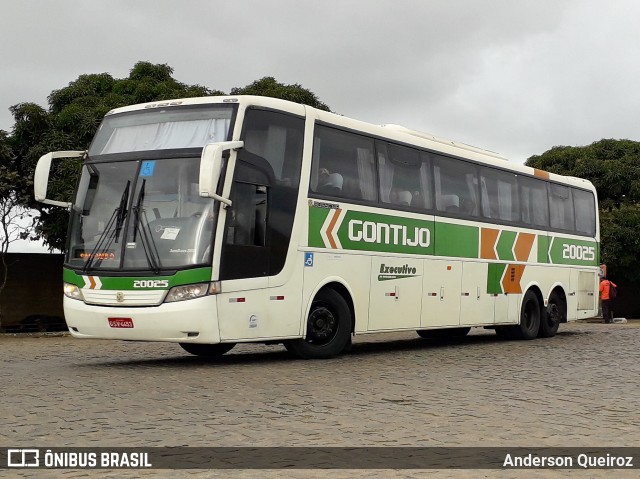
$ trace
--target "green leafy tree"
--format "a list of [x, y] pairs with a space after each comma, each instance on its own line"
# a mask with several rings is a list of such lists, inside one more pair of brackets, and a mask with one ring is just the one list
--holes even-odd
[[598, 192], [600, 212], [601, 238], [601, 259], [616, 278], [633, 283], [640, 283], [640, 194], [640, 141], [603, 139], [587, 146], [577, 147], [557, 146], [540, 155], [530, 157], [527, 161], [526, 165], [555, 173], [588, 179], [594, 184]]
[[244, 87], [236, 87], [231, 90], [231, 95], [255, 95], [279, 98], [286, 100], [311, 106], [326, 111], [331, 111], [325, 103], [321, 102], [314, 93], [298, 84], [286, 85], [278, 82], [272, 77], [265, 77]]
[[607, 210], [618, 207], [623, 204], [640, 204], [640, 142], [625, 140], [602, 139], [587, 146], [577, 147], [557, 146], [540, 155], [531, 156], [527, 161], [527, 165], [554, 173], [573, 176], [587, 179], [592, 182], [597, 189], [601, 208]]

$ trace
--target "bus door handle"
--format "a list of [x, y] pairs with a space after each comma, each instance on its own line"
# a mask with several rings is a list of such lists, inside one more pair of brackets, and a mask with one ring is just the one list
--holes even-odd
[[480, 287], [477, 287], [477, 299], [479, 300], [481, 296], [480, 289]]
[[444, 298], [444, 287], [441, 287], [440, 290], [440, 300], [443, 300]]

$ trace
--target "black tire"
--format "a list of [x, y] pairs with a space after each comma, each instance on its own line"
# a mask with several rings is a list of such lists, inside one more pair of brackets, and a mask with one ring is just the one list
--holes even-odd
[[538, 336], [544, 338], [549, 338], [555, 336], [561, 322], [566, 322], [567, 310], [566, 303], [562, 297], [554, 293], [551, 296], [549, 300], [545, 315], [541, 320]]
[[235, 343], [204, 344], [196, 343], [179, 343], [182, 348], [187, 352], [194, 355], [204, 357], [217, 357], [222, 355], [231, 350], [235, 345]]
[[531, 340], [537, 338], [543, 320], [544, 312], [540, 307], [540, 303], [536, 294], [530, 289], [524, 296], [522, 303], [520, 319], [520, 324], [509, 326], [499, 326], [495, 328], [496, 333], [500, 339]]
[[307, 329], [305, 339], [288, 340], [283, 343], [286, 349], [297, 356], [304, 359], [324, 359], [337, 356], [348, 348], [351, 342], [351, 333], [352, 317], [350, 309], [346, 301], [341, 294], [329, 287], [319, 292], [312, 303], [307, 321]]
[[422, 338], [429, 339], [453, 337], [464, 337], [470, 332], [471, 328], [469, 327], [460, 327], [456, 328], [435, 329], [431, 330], [417, 330], [417, 334]]
[[542, 318], [542, 312], [537, 295], [533, 291], [529, 290], [524, 296], [522, 303], [520, 319], [520, 324], [513, 327], [513, 335], [514, 339], [527, 340], [531, 340], [537, 338]]

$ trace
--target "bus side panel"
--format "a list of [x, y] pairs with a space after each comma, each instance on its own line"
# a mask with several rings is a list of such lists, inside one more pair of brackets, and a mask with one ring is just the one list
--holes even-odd
[[484, 262], [479, 262], [469, 261], [463, 263], [460, 324], [468, 326], [493, 324], [495, 320], [494, 316], [495, 312], [495, 296], [488, 293], [487, 283], [488, 281], [488, 263]]
[[368, 330], [419, 329], [422, 303], [423, 261], [419, 258], [409, 257], [372, 256], [372, 262], [371, 287]]
[[303, 310], [302, 320], [300, 326], [300, 335], [305, 334], [306, 318], [312, 301], [316, 293], [322, 286], [334, 282], [340, 283], [350, 291], [355, 311], [355, 332], [367, 332], [369, 316], [369, 296], [371, 268], [371, 256], [350, 253], [332, 252], [315, 252], [305, 252], [305, 258], [303, 294], [302, 300]]
[[462, 272], [462, 262], [457, 260], [426, 259], [425, 264], [425, 271], [423, 289], [423, 305], [421, 319], [421, 325], [422, 329], [444, 327], [457, 327], [460, 323], [460, 307]]
[[540, 290], [544, 300], [544, 306], [546, 307], [551, 292], [554, 288], [559, 286], [565, 293], [567, 301], [567, 312], [568, 320], [575, 320], [576, 314], [576, 300], [575, 291], [572, 287], [571, 277], [573, 269], [564, 267], [537, 265], [527, 265], [522, 275], [521, 281], [523, 294], [525, 293], [530, 284], [537, 284]]

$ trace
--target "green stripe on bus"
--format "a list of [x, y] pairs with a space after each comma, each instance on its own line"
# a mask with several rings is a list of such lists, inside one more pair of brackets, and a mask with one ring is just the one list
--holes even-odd
[[478, 258], [479, 254], [479, 235], [480, 229], [477, 227], [439, 222], [435, 224], [435, 255], [442, 256], [470, 258]]
[[98, 274], [86, 275], [80, 275], [69, 269], [63, 269], [63, 281], [73, 284], [81, 288], [85, 286], [85, 279], [81, 276], [89, 276], [98, 277], [102, 285], [101, 290], [126, 290], [141, 289], [133, 287], [134, 281], [146, 280], [157, 281], [168, 280], [168, 288], [143, 288], [148, 290], [159, 289], [167, 289], [176, 286], [190, 284], [207, 282], [211, 281], [212, 267], [204, 267], [180, 271], [171, 276], [142, 276], [116, 277], [102, 276]]
[[537, 261], [540, 263], [548, 263], [549, 261], [548, 257], [549, 243], [549, 236], [539, 234], [537, 237], [538, 238], [538, 242]]
[[393, 216], [359, 212], [350, 209], [345, 214], [337, 232], [337, 236], [343, 249], [411, 254], [432, 255], [434, 251], [433, 244], [433, 222], [429, 221]]
[[331, 210], [326, 208], [309, 207], [309, 220], [308, 243], [310, 247], [325, 247], [324, 243], [321, 236], [321, 229], [328, 215]]
[[[310, 206], [309, 213], [308, 245], [312, 247], [361, 251], [368, 251], [439, 256], [461, 258], [479, 258], [480, 240], [480, 231], [479, 227], [358, 211], [354, 210], [342, 210]], [[545, 233], [537, 235], [537, 263], [547, 263], [586, 266], [598, 266], [600, 253], [598, 242], [587, 240], [578, 240], [549, 236]], [[497, 258], [502, 261], [515, 261], [513, 249], [518, 235], [516, 231], [502, 230], [495, 246]]]
[[513, 247], [518, 233], [514, 231], [502, 230], [498, 241], [496, 246], [496, 250], [499, 259], [509, 261], [515, 260], [513, 252]]
[[595, 266], [599, 265], [597, 243], [593, 241], [572, 239], [559, 237], [554, 237], [549, 248], [549, 256], [553, 264], [560, 264], [586, 266]]
[[503, 292], [501, 280], [507, 265], [506, 263], [489, 263], [488, 268], [487, 294], [502, 294]]

